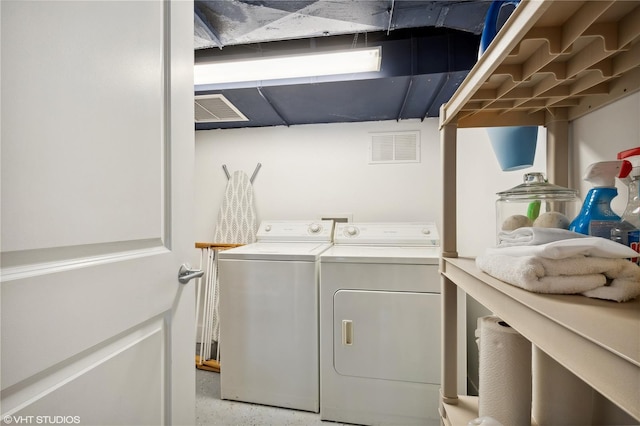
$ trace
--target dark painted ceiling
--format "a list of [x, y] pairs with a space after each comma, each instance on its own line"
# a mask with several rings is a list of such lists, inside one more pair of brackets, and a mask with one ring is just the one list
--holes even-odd
[[243, 57], [372, 46], [382, 46], [381, 72], [325, 77], [317, 77], [271, 81], [258, 81], [233, 84], [195, 86], [196, 102], [199, 95], [221, 94], [247, 117], [248, 121], [195, 122], [197, 130], [306, 124], [412, 119], [438, 116], [440, 105], [448, 100], [476, 61], [480, 36], [490, 0], [434, 1], [370, 0], [262, 0], [223, 0], [203, 1], [195, 0], [195, 63]]

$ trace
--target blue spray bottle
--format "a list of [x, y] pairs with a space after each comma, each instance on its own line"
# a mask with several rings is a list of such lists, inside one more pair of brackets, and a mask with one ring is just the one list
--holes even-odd
[[621, 218], [611, 208], [611, 201], [619, 194], [615, 185], [615, 178], [621, 174], [621, 171], [626, 174], [631, 166], [628, 161], [623, 160], [621, 161], [608, 161], [593, 163], [588, 167], [584, 177], [585, 181], [592, 183], [594, 187], [590, 189], [586, 197], [580, 212], [576, 218], [570, 223], [569, 230], [587, 235], [595, 236], [599, 236], [610, 239], [611, 235], [611, 229], [619, 223]]

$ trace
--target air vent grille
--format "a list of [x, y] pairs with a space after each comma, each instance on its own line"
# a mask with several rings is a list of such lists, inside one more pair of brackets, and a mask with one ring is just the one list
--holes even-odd
[[420, 143], [418, 130], [409, 132], [393, 133], [377, 133], [371, 134], [371, 140], [369, 150], [369, 164], [413, 163], [420, 161]]
[[248, 121], [248, 118], [241, 113], [232, 103], [221, 94], [216, 94], [212, 95], [195, 96], [195, 122], [198, 123], [223, 122], [229, 122]]

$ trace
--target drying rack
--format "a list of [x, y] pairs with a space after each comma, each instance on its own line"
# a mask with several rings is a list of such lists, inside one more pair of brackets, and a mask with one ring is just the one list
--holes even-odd
[[[209, 371], [220, 372], [220, 345], [218, 341], [215, 359], [211, 355], [211, 343], [214, 333], [214, 316], [215, 308], [218, 303], [218, 292], [216, 291], [218, 252], [244, 245], [243, 243], [223, 243], [195, 242], [195, 248], [200, 250], [200, 263], [199, 268], [205, 270], [205, 274], [197, 280], [196, 320], [196, 335], [198, 335], [198, 325], [200, 318], [200, 310], [201, 302], [204, 302], [203, 307], [200, 337], [201, 344], [198, 353], [195, 358], [196, 368]], [[261, 167], [261, 163], [258, 163], [250, 179], [252, 185]], [[222, 167], [228, 181], [232, 179], [225, 163]], [[202, 286], [204, 282], [204, 295]]]
[[[243, 244], [226, 244], [218, 243], [196, 242], [194, 247], [200, 250], [200, 262], [199, 269], [201, 270], [206, 266], [204, 277], [198, 278], [196, 286], [197, 297], [196, 304], [196, 335], [200, 313], [201, 297], [210, 302], [207, 305], [214, 307], [216, 303], [216, 296], [212, 289], [217, 276], [217, 266], [218, 252], [240, 246]], [[212, 359], [210, 337], [212, 333], [213, 321], [212, 315], [204, 306], [202, 318], [201, 343], [199, 352], [195, 358], [196, 368], [209, 371], [219, 372], [220, 368], [219, 343], [215, 359]], [[204, 281], [205, 287], [204, 296], [202, 293], [202, 285]]]

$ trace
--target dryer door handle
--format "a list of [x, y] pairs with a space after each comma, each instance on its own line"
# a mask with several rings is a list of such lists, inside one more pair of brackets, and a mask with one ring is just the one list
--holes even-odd
[[342, 320], [342, 344], [345, 345], [352, 345], [353, 343], [353, 321], [351, 320]]

